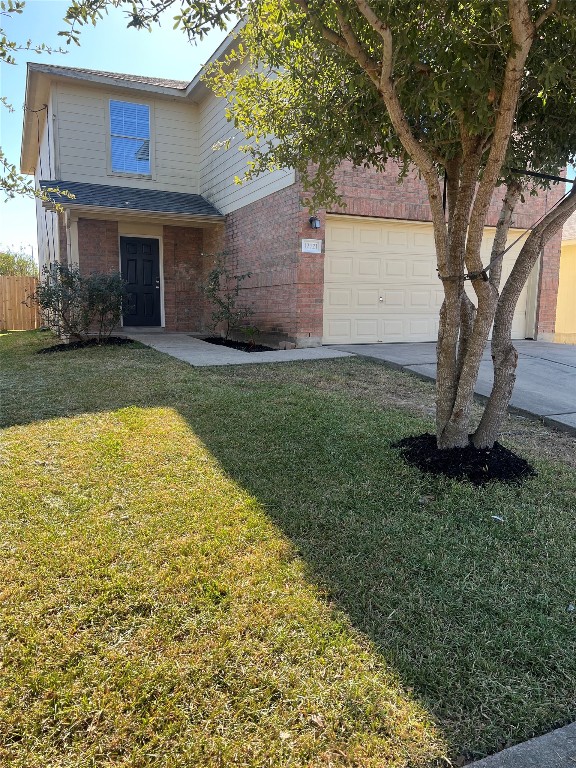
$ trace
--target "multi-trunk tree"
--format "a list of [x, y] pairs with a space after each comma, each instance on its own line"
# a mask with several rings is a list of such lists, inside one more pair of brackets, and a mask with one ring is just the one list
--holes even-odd
[[[511, 340], [511, 324], [517, 300], [545, 245], [576, 208], [576, 190], [571, 192], [532, 229], [505, 284], [501, 285], [502, 257], [514, 208], [521, 196], [532, 191], [533, 179], [511, 174], [516, 167], [557, 174], [572, 158], [575, 140], [576, 5], [570, 0], [436, 0], [432, 3], [409, 0], [231, 0], [75, 0], [68, 10], [69, 39], [77, 40], [81, 24], [95, 21], [108, 5], [125, 6], [131, 27], [150, 27], [170, 10], [176, 23], [193, 38], [237, 16], [246, 20], [232, 55], [207, 75], [215, 90], [229, 98], [230, 119], [247, 136], [252, 175], [278, 165], [296, 167], [309, 187], [311, 204], [319, 206], [337, 198], [332, 174], [342, 160], [383, 169], [389, 160], [396, 160], [404, 170], [415, 166], [427, 187], [435, 238], [438, 272], [444, 292], [437, 349], [437, 446], [493, 446], [505, 415], [514, 384], [517, 355]], [[473, 395], [482, 356], [492, 330], [494, 386], [479, 425], [470, 438]], [[502, 208], [489, 264], [482, 261], [481, 245], [490, 205], [496, 190], [502, 190]], [[465, 292], [465, 282], [471, 281], [474, 301]]]

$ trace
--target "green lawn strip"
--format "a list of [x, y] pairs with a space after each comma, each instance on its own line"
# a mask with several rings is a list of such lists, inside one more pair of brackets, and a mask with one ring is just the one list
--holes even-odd
[[424, 477], [402, 463], [389, 444], [402, 436], [430, 428], [430, 423], [405, 411], [385, 411], [349, 392], [350, 377], [377, 368], [377, 385], [403, 386], [404, 375], [358, 360], [276, 366], [197, 370], [146, 349], [100, 349], [49, 356], [32, 355], [38, 335], [12, 333], [0, 339], [4, 385], [2, 416], [6, 428], [0, 467], [4, 476], [3, 568], [4, 652], [1, 687], [4, 759], [16, 766], [153, 765], [432, 765], [447, 741], [450, 755], [479, 756], [576, 718], [573, 694], [576, 672], [572, 603], [576, 602], [574, 515], [576, 484], [574, 471], [550, 462], [538, 463], [539, 477], [520, 488], [497, 486], [482, 488]]

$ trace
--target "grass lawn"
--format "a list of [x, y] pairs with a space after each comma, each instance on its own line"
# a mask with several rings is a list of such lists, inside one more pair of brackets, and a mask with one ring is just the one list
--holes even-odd
[[472, 485], [423, 476], [401, 462], [390, 444], [404, 436], [431, 429], [432, 386], [362, 359], [197, 370], [144, 347], [92, 349], [45, 356], [33, 354], [49, 337], [36, 332], [0, 335], [1, 412], [0, 485], [0, 765], [21, 768], [299, 766], [303, 767], [412, 768], [460, 764], [576, 719], [576, 538], [574, 531], [576, 496], [575, 440], [525, 420], [510, 419], [507, 443], [536, 461], [539, 476], [520, 487]]

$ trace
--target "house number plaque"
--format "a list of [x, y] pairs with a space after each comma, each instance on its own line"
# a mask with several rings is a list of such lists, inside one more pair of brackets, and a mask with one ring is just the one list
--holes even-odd
[[322, 253], [322, 239], [302, 239], [301, 249], [303, 253]]

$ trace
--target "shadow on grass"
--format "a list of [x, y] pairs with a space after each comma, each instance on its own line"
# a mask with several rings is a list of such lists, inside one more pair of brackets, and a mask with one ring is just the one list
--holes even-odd
[[[455, 752], [470, 757], [483, 755], [570, 721], [576, 715], [573, 694], [576, 671], [573, 616], [565, 608], [574, 599], [576, 546], [573, 535], [569, 495], [575, 492], [574, 478], [567, 470], [553, 481], [550, 468], [522, 488], [491, 486], [480, 490], [465, 484], [423, 477], [400, 461], [390, 444], [408, 434], [421, 431], [428, 425], [401, 412], [382, 412], [345, 395], [331, 395], [291, 383], [289, 366], [279, 366], [277, 381], [259, 381], [256, 367], [196, 370], [146, 349], [72, 353], [69, 359], [33, 357], [22, 348], [21, 357], [12, 357], [5, 369], [6, 379], [20, 383], [5, 390], [4, 421], [14, 423], [129, 407], [167, 407], [177, 409], [233, 481], [257, 498], [277, 526], [289, 537], [308, 567], [309, 578], [325, 587], [330, 600], [348, 615], [356, 628], [370, 639], [439, 724]], [[331, 362], [330, 370], [354, 371], [355, 361]], [[320, 376], [327, 363], [316, 364]]]

